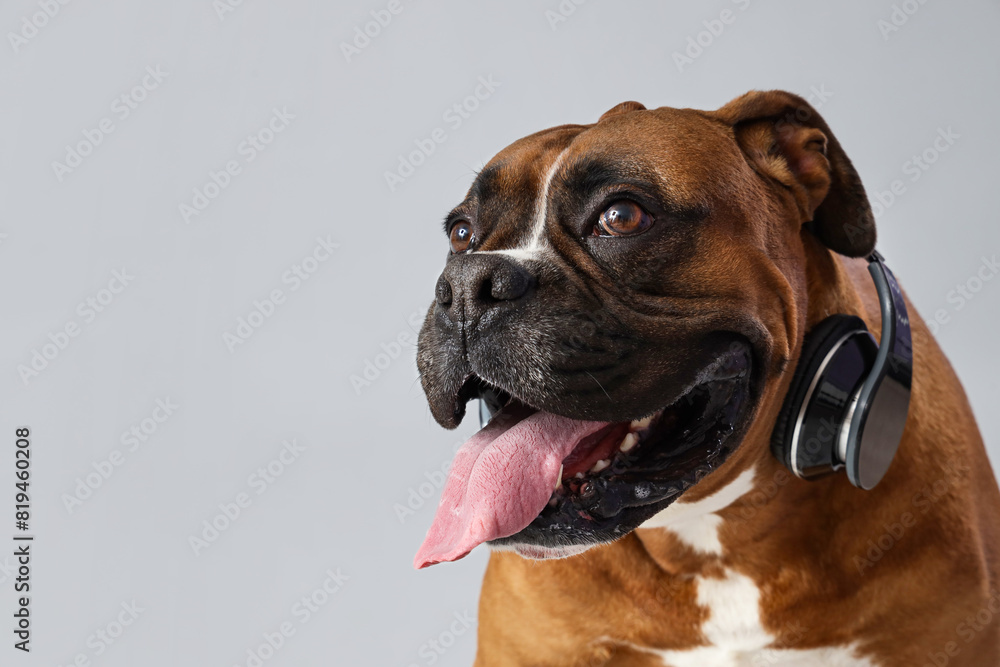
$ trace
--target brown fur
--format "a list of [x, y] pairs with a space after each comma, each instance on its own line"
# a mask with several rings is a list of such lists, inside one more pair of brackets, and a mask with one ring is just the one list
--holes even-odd
[[[685, 494], [685, 501], [708, 497], [754, 465], [757, 488], [721, 512], [723, 557], [695, 553], [665, 529], [639, 529], [620, 541], [562, 561], [530, 561], [508, 553], [493, 553], [481, 592], [478, 667], [644, 667], [664, 664], [633, 646], [680, 650], [705, 644], [700, 628], [708, 612], [697, 604], [693, 575], [720, 576], [723, 566], [750, 577], [760, 589], [763, 626], [777, 637], [775, 648], [808, 648], [857, 642], [865, 655], [888, 667], [922, 665], [952, 642], [961, 650], [948, 665], [974, 667], [1000, 664], [1000, 614], [970, 639], [958, 628], [967, 616], [987, 607], [992, 591], [1000, 590], [1000, 493], [961, 383], [909, 301], [914, 353], [913, 389], [907, 426], [898, 454], [884, 480], [871, 492], [855, 489], [842, 473], [807, 482], [793, 477], [769, 452], [769, 438], [807, 329], [833, 312], [858, 315], [878, 337], [879, 305], [864, 261], [835, 253], [830, 248], [857, 255], [875, 239], [856, 200], [860, 184], [841, 172], [846, 158], [820, 118], [785, 131], [774, 128], [775, 109], [798, 99], [781, 92], [746, 95], [714, 113], [671, 109], [646, 110], [636, 103], [625, 103], [606, 113], [593, 133], [577, 125], [526, 137], [494, 158], [525, 179], [511, 178], [512, 196], [533, 195], [547, 167], [571, 140], [575, 155], [617, 146], [626, 161], [633, 150], [660, 156], [656, 170], [681, 202], [711, 197], [720, 218], [698, 238], [697, 259], [683, 276], [696, 296], [719, 311], [750, 314], [766, 328], [772, 351], [767, 384], [755, 420], [740, 447], [722, 467]], [[915, 521], [880, 559], [860, 569], [872, 542], [909, 513]], [[491, 236], [489, 247], [512, 247], [517, 230]], [[558, 249], [571, 257], [581, 249], [567, 245]]]

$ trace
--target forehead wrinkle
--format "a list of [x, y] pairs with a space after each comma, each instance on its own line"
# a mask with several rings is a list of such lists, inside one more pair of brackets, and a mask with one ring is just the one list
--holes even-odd
[[[550, 153], [562, 150], [565, 146], [564, 135], [568, 130], [579, 129], [575, 126], [564, 126], [540, 132], [518, 141], [504, 149], [487, 164], [477, 175], [465, 200], [480, 203], [486, 203], [494, 197], [504, 197], [512, 193], [522, 194], [529, 191], [533, 198], [539, 190], [539, 186], [544, 185], [545, 172], [537, 166], [544, 161]], [[533, 177], [536, 172], [541, 175], [541, 179]], [[531, 138], [541, 145], [532, 145]]]
[[466, 200], [475, 199], [481, 199], [484, 195], [492, 191], [496, 187], [494, 182], [500, 177], [500, 173], [502, 169], [502, 163], [485, 167], [477, 173], [473, 182], [467, 195]]
[[560, 171], [553, 183], [557, 189], [570, 189], [580, 193], [584, 193], [602, 189], [623, 182], [647, 177], [628, 160], [620, 160], [610, 161], [603, 158], [590, 156], [585, 154], [576, 157]]
[[580, 126], [561, 126], [532, 136], [533, 141], [521, 140], [503, 150], [482, 172], [482, 184], [479, 177], [470, 190], [466, 203], [477, 208], [484, 223], [489, 223], [489, 231], [480, 248], [471, 252], [513, 252], [525, 259], [533, 252], [538, 238], [538, 220], [544, 205], [546, 184], [551, 177], [560, 157], [580, 130]]
[[501, 196], [504, 190], [516, 185], [511, 177], [506, 160], [489, 164], [478, 173], [467, 196], [466, 201], [475, 201], [480, 202], [496, 196]]

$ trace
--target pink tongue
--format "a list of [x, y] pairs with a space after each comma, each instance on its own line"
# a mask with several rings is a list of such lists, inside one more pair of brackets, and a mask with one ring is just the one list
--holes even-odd
[[537, 412], [513, 425], [499, 417], [467, 441], [456, 454], [433, 524], [415, 558], [414, 564], [417, 569], [441, 562], [458, 560], [483, 542], [515, 534], [531, 523], [545, 507], [555, 486], [562, 462], [580, 440], [607, 425], [603, 422], [578, 421], [543, 412]]

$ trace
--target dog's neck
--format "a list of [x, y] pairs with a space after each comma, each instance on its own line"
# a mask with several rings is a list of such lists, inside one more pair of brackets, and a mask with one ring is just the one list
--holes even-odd
[[[668, 573], [690, 575], [719, 571], [721, 562], [754, 557], [774, 549], [798, 548], [823, 541], [808, 537], [808, 532], [826, 530], [813, 523], [799, 531], [787, 530], [787, 518], [802, 515], [826, 516], [821, 506], [828, 506], [832, 496], [855, 493], [844, 475], [832, 475], [810, 483], [798, 479], [770, 454], [771, 431], [800, 351], [796, 348], [789, 362], [780, 364], [782, 381], [765, 383], [772, 389], [762, 399], [759, 411], [744, 440], [725, 466], [636, 531], [636, 537], [655, 562]], [[805, 269], [799, 275], [785, 275], [796, 312], [790, 314], [789, 340], [801, 340], [802, 334], [827, 316], [837, 313], [853, 314], [865, 319], [877, 336], [880, 328], [876, 296], [863, 294], [866, 266], [862, 260], [843, 260], [832, 253], [807, 233], [803, 233], [805, 260], [792, 263]], [[780, 545], [787, 540], [797, 546]]]

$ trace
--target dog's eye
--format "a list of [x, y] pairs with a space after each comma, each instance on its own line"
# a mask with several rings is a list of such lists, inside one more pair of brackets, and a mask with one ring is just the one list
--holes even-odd
[[452, 226], [449, 234], [452, 252], [458, 254], [466, 251], [469, 247], [473, 237], [471, 224], [466, 221], [458, 221]]
[[601, 236], [622, 236], [638, 234], [648, 229], [655, 220], [635, 202], [628, 200], [620, 200], [611, 204], [601, 215], [594, 227], [594, 235]]

